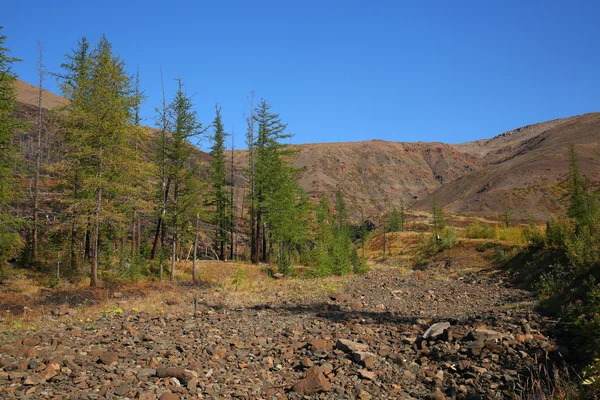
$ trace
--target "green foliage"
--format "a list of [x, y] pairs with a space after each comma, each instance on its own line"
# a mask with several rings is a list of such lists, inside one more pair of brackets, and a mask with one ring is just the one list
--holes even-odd
[[225, 162], [225, 138], [227, 135], [224, 130], [221, 114], [221, 107], [215, 105], [216, 115], [213, 124], [214, 133], [211, 138], [212, 145], [210, 155], [211, 155], [210, 170], [211, 192], [209, 205], [214, 207], [212, 218], [212, 222], [215, 227], [215, 240], [219, 254], [220, 259], [225, 259], [225, 245], [228, 241], [229, 216], [227, 212], [229, 197], [226, 188], [227, 184]]
[[12, 70], [13, 63], [21, 61], [10, 55], [10, 50], [5, 47], [6, 36], [0, 33], [0, 280], [2, 279], [3, 271], [6, 267], [7, 260], [16, 256], [22, 244], [19, 234], [19, 230], [23, 225], [23, 220], [17, 217], [11, 205], [17, 198], [19, 193], [15, 190], [18, 186], [15, 166], [19, 164], [18, 155], [14, 145], [14, 138], [17, 130], [24, 125], [14, 117], [13, 113], [16, 97], [15, 86], [16, 76]]
[[457, 244], [457, 235], [455, 230], [451, 227], [446, 226], [444, 230], [439, 232], [437, 236], [433, 234], [429, 235], [422, 234], [419, 236], [419, 240], [416, 252], [412, 260], [415, 267], [424, 267], [430, 262], [430, 258], [436, 255], [452, 248]]
[[45, 286], [52, 289], [58, 286], [60, 282], [60, 279], [55, 277], [54, 278], [50, 278], [46, 281]]
[[330, 206], [325, 195], [322, 196], [315, 212], [317, 219], [316, 224], [315, 247], [312, 251], [312, 269], [309, 273], [310, 276], [322, 277], [332, 275], [345, 275], [351, 273], [363, 273], [368, 272], [368, 266], [363, 257], [359, 257], [357, 250], [352, 243], [352, 230], [348, 220], [348, 209], [342, 194], [338, 190], [333, 214], [330, 210]]
[[467, 226], [464, 234], [466, 238], [477, 239], [502, 240], [521, 244], [526, 242], [525, 234], [525, 230], [519, 227], [510, 227], [488, 224], [482, 224], [478, 221], [475, 221]]
[[445, 215], [443, 209], [439, 204], [435, 196], [434, 195], [432, 203], [432, 218], [433, 232], [434, 236], [440, 235], [440, 233], [444, 231], [446, 227], [446, 222]]
[[246, 274], [244, 270], [242, 268], [238, 267], [233, 275], [232, 280], [232, 284], [237, 292], [238, 289], [239, 290], [246, 278]]
[[[590, 361], [598, 358], [600, 346], [600, 215], [597, 196], [589, 190], [589, 182], [582, 175], [574, 147], [571, 147], [571, 156], [568, 191], [569, 201], [566, 216], [548, 223], [544, 234], [532, 224], [526, 235], [533, 247], [539, 251], [542, 247], [551, 252], [554, 259], [562, 259], [564, 263], [545, 265], [536, 262], [525, 265], [525, 269], [533, 271], [542, 270], [535, 286], [545, 308], [559, 315], [565, 328], [570, 335], [583, 339], [583, 346], [579, 349], [579, 356]], [[593, 370], [595, 364], [591, 364], [589, 371]]]
[[394, 207], [389, 219], [389, 227], [388, 231], [391, 232], [397, 232], [401, 230], [401, 226], [402, 224], [401, 219], [400, 212]]

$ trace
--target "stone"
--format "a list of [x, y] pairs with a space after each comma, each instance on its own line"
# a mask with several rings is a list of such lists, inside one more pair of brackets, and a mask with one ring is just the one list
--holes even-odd
[[376, 374], [375, 372], [367, 370], [368, 369], [362, 369], [358, 371], [359, 376], [364, 379], [366, 379], [372, 381], [376, 380], [377, 375]]
[[150, 368], [143, 368], [137, 371], [137, 378], [140, 379], [144, 379], [155, 375], [156, 373], [156, 369]]
[[305, 378], [296, 383], [293, 387], [292, 390], [300, 395], [305, 396], [321, 392], [327, 392], [332, 390], [331, 384], [324, 374], [320, 367], [314, 366], [307, 371]]
[[366, 344], [355, 342], [345, 339], [339, 339], [336, 343], [336, 348], [347, 353], [350, 353], [360, 351], [364, 351], [368, 350], [368, 345]]
[[166, 368], [162, 367], [157, 369], [155, 375], [160, 378], [175, 378], [185, 384], [194, 378], [197, 378], [198, 376], [197, 372], [189, 370], [183, 368], [171, 367]]
[[117, 364], [118, 363], [118, 359], [119, 357], [117, 352], [109, 351], [108, 352], [104, 352], [99, 356], [99, 360], [102, 364], [109, 365]]
[[300, 363], [305, 368], [309, 368], [313, 366], [313, 361], [309, 358], [305, 357], [307, 358], [303, 358]]
[[354, 361], [358, 364], [368, 368], [372, 367], [375, 363], [376, 359], [376, 355], [369, 352], [357, 351], [352, 353], [352, 357]]
[[47, 381], [57, 375], [60, 369], [59, 365], [54, 363], [50, 363], [42, 372], [28, 376], [24, 383], [26, 385], [38, 385]]
[[364, 390], [361, 390], [359, 396], [360, 399], [363, 400], [371, 400], [372, 398], [372, 397], [369, 393]]
[[478, 341], [468, 342], [464, 347], [471, 356], [479, 356], [485, 346], [485, 342], [482, 340], [476, 340]]
[[348, 294], [342, 293], [340, 294], [336, 294], [331, 296], [331, 299], [335, 301], [342, 302], [350, 302], [348, 301], [352, 300], [352, 296]]
[[362, 309], [363, 307], [363, 306], [362, 302], [358, 301], [357, 301], [350, 303], [349, 306], [352, 311], [358, 311]]
[[428, 400], [446, 400], [446, 396], [439, 390], [441, 389], [435, 389], [434, 391], [430, 393], [427, 397]]
[[450, 323], [448, 322], [440, 322], [430, 326], [425, 332], [423, 335], [424, 340], [425, 339], [430, 339], [430, 338], [434, 339], [443, 334], [446, 329], [450, 327]]
[[179, 396], [171, 392], [164, 392], [159, 398], [159, 400], [179, 400], [180, 398]]

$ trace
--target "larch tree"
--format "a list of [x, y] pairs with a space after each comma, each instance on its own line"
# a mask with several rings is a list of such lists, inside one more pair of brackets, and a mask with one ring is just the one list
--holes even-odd
[[23, 221], [15, 216], [11, 205], [18, 195], [17, 191], [16, 166], [18, 162], [16, 149], [14, 147], [15, 132], [22, 127], [22, 123], [12, 116], [16, 99], [16, 93], [15, 89], [16, 75], [12, 70], [12, 65], [20, 60], [10, 55], [10, 50], [5, 46], [6, 36], [0, 33], [0, 281], [2, 277], [1, 273], [7, 260], [16, 255], [20, 241], [19, 231]]
[[172, 232], [172, 243], [170, 280], [174, 281], [180, 225], [179, 217], [185, 212], [184, 203], [180, 203], [183, 199], [183, 195], [191, 192], [192, 179], [194, 172], [187, 168], [192, 149], [191, 139], [201, 134], [202, 125], [197, 118], [197, 113], [189, 96], [185, 93], [182, 80], [178, 79], [178, 88], [175, 96], [168, 108], [168, 130], [170, 134], [167, 147], [167, 175], [172, 185], [172, 194], [168, 208]]
[[61, 151], [68, 156], [61, 158], [57, 168], [63, 178], [62, 188], [68, 195], [65, 202], [67, 206], [65, 216], [70, 232], [70, 267], [73, 272], [78, 270], [77, 239], [79, 228], [85, 226], [83, 259], [88, 261], [90, 252], [90, 238], [91, 234], [89, 204], [83, 200], [87, 199], [81, 189], [82, 172], [79, 165], [84, 162], [75, 151], [78, 147], [78, 131], [85, 128], [85, 118], [78, 113], [88, 97], [85, 91], [88, 86], [86, 82], [89, 78], [90, 45], [86, 38], [82, 37], [78, 42], [78, 46], [65, 56], [66, 60], [61, 66], [64, 72], [58, 75], [60, 82], [59, 86], [63, 97], [69, 100], [69, 106], [55, 110], [55, 118], [59, 120], [59, 128], [58, 135], [62, 140]]
[[[133, 108], [138, 100], [132, 87], [132, 80], [125, 70], [125, 63], [121, 58], [113, 55], [112, 46], [103, 35], [88, 57], [82, 58], [81, 64], [75, 64], [74, 72], [77, 76], [76, 85], [72, 86], [68, 75], [64, 82], [65, 92], [74, 87], [73, 99], [66, 108], [67, 112], [62, 123], [64, 140], [67, 144], [64, 156], [68, 164], [73, 170], [69, 175], [77, 176], [79, 195], [73, 197], [75, 208], [88, 214], [91, 225], [90, 245], [91, 249], [91, 274], [90, 285], [97, 287], [101, 229], [104, 224], [114, 227], [124, 223], [119, 205], [123, 200], [132, 178], [134, 158], [132, 139]], [[84, 55], [82, 43], [76, 55]]]
[[284, 164], [280, 158], [285, 155], [284, 146], [281, 141], [292, 136], [286, 132], [287, 125], [281, 122], [279, 115], [271, 112], [271, 107], [263, 98], [253, 114], [257, 125], [257, 133], [254, 146], [255, 154], [254, 176], [255, 218], [255, 232], [254, 236], [255, 250], [260, 255], [259, 259], [265, 262], [269, 261], [267, 255], [269, 240], [268, 230], [269, 215], [274, 205], [272, 199], [276, 189], [279, 184], [278, 180], [287, 179], [285, 172], [282, 168]]
[[33, 219], [31, 249], [31, 255], [34, 262], [38, 260], [38, 247], [39, 221], [39, 200], [40, 195], [39, 191], [40, 175], [42, 152], [42, 136], [44, 126], [42, 108], [44, 71], [43, 60], [43, 49], [41, 43], [38, 42], [39, 57], [38, 62], [39, 85], [38, 90], [38, 110], [35, 137], [36, 137], [35, 144], [34, 182], [33, 195]]
[[226, 260], [226, 245], [229, 241], [228, 235], [230, 228], [228, 208], [230, 204], [226, 187], [227, 183], [225, 152], [225, 138], [227, 135], [223, 126], [220, 106], [215, 106], [216, 115], [212, 125], [213, 127], [213, 133], [210, 140], [212, 144], [210, 154], [211, 155], [210, 168], [211, 195], [209, 204], [214, 208], [212, 217], [212, 221], [215, 231], [215, 244], [220, 260]]

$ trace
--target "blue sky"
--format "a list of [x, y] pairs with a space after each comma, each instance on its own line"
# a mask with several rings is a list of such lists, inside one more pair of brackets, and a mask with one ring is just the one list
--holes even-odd
[[[174, 77], [180, 76], [193, 97], [203, 124], [214, 118], [214, 103], [220, 103], [227, 131], [236, 130], [236, 148], [244, 147], [244, 114], [248, 114], [250, 90], [267, 100], [294, 134], [293, 143], [371, 140], [460, 142], [490, 137], [527, 124], [600, 110], [600, 1], [357, 1], [353, 0], [289, 1], [63, 1], [53, 2], [33, 0], [25, 6], [14, 1], [3, 6], [1, 24], [12, 54], [24, 60], [15, 68], [21, 79], [36, 83], [37, 41], [43, 43], [45, 68], [55, 72], [82, 35], [95, 43], [104, 32], [118, 54], [124, 58], [132, 74], [139, 66], [142, 86], [148, 98], [142, 112], [151, 126], [155, 107], [160, 103], [160, 68], [164, 75], [169, 96], [175, 89]], [[55, 81], [46, 79], [47, 88], [56, 92]]]

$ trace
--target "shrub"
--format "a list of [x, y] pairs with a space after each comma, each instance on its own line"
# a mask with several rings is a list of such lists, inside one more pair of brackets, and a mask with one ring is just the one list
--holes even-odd
[[243, 283], [246, 278], [246, 274], [244, 270], [242, 268], [238, 267], [232, 277], [232, 286], [233, 284], [235, 290], [237, 291], [241, 287]]

